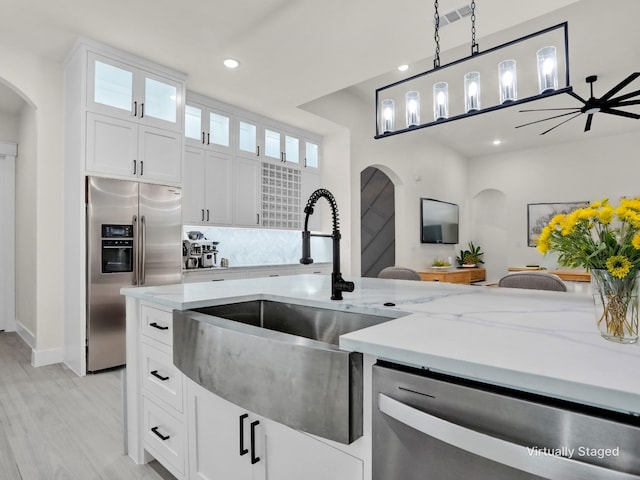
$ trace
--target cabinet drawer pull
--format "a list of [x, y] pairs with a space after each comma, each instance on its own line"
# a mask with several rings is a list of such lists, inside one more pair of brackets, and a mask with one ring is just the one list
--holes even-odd
[[171, 377], [165, 376], [163, 376], [158, 373], [158, 370], [153, 370], [155, 371], [151, 371], [150, 374], [162, 381], [165, 381], [169, 379]]
[[205, 216], [205, 212], [204, 209], [201, 209], [201, 221], [204, 221]]
[[210, 220], [210, 211], [208, 208], [206, 211], [206, 221], [209, 222]]
[[167, 330], [170, 328], [167, 326], [162, 326], [156, 323], [157, 322], [153, 322], [149, 324], [150, 326], [160, 330]]
[[137, 173], [137, 163], [135, 159], [133, 161], [133, 175], [136, 175]]
[[163, 441], [165, 441], [169, 439], [170, 437], [170, 435], [165, 435], [161, 434], [158, 430], [159, 427], [157, 426], [150, 429], [156, 435]]
[[246, 413], [239, 416], [239, 444], [240, 442], [239, 449], [239, 455], [242, 456], [250, 452], [249, 451], [249, 450], [244, 447], [244, 420], [249, 417]]
[[250, 426], [251, 426], [251, 463], [252, 465], [257, 463], [260, 461], [260, 457], [256, 456], [255, 453], [256, 449], [255, 442], [255, 430], [256, 426], [260, 423], [257, 419], [256, 421], [252, 422]]

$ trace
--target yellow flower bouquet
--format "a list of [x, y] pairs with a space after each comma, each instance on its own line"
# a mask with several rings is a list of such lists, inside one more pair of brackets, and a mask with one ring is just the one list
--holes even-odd
[[590, 271], [597, 318], [603, 337], [624, 343], [632, 343], [638, 340], [638, 277], [640, 270], [640, 197], [621, 199], [617, 206], [611, 205], [607, 199], [593, 202], [587, 207], [576, 209], [569, 213], [556, 215], [542, 231], [538, 240], [537, 248], [540, 253], [557, 252], [559, 265], [571, 267], [583, 267]]

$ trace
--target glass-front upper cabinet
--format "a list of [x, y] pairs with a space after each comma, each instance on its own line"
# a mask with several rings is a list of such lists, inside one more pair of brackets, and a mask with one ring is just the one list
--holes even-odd
[[306, 140], [304, 141], [305, 149], [305, 155], [303, 165], [305, 168], [314, 169], [318, 169], [320, 165], [319, 144], [313, 141]]
[[87, 93], [87, 106], [89, 110], [172, 130], [182, 130], [181, 112], [183, 87], [181, 83], [124, 63], [90, 52], [89, 57], [89, 87]]
[[260, 156], [260, 147], [258, 143], [258, 129], [257, 122], [252, 122], [245, 120], [239, 120], [238, 129], [238, 150], [244, 153], [257, 156]]
[[188, 100], [185, 109], [185, 137], [188, 144], [221, 150], [228, 150], [231, 145], [231, 114], [223, 111], [213, 109], [205, 105]]
[[298, 137], [273, 129], [265, 128], [264, 132], [265, 152], [266, 159], [271, 159], [298, 165], [300, 164], [301, 154], [300, 149], [301, 143]]

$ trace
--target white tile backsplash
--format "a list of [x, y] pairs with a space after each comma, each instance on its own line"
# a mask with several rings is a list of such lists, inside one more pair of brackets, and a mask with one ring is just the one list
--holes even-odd
[[[224, 227], [217, 227], [197, 225], [183, 225], [183, 238], [187, 238], [186, 231], [201, 231], [207, 239], [220, 242], [218, 246], [218, 265], [221, 258], [227, 258], [231, 267], [248, 266], [298, 264], [301, 257], [302, 239], [300, 230], [288, 230]], [[315, 263], [332, 262], [332, 242], [330, 238], [324, 237], [311, 237], [311, 253]]]

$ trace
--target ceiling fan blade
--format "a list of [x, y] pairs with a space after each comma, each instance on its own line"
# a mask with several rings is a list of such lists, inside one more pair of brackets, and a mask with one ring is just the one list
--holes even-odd
[[551, 128], [541, 133], [540, 135], [544, 135], [548, 133], [558, 127], [564, 124], [582, 114], [582, 112], [580, 112], [576, 114], [568, 119], [563, 121]]
[[587, 101], [573, 91], [569, 91], [565, 93], [567, 93], [575, 98], [581, 102], [581, 103], [586, 104], [587, 102]]
[[584, 132], [586, 132], [590, 130], [594, 114], [592, 113], [588, 115], [587, 120], [585, 126]]
[[554, 116], [539, 120], [520, 125], [519, 125], [514, 128], [519, 128], [531, 125], [558, 118], [573, 114], [578, 115], [579, 115], [583, 112], [580, 111], [574, 111], [570, 112]]
[[636, 96], [640, 95], [640, 90], [638, 90], [615, 98], [611, 100], [610, 104], [615, 104], [616, 106], [620, 102]]
[[557, 108], [537, 109], [533, 109], [519, 110], [519, 112], [531, 112], [550, 111], [564, 111], [568, 110], [577, 111], [581, 109], [577, 107], [571, 107], [569, 108]]
[[638, 114], [633, 113], [620, 110], [611, 109], [609, 108], [599, 110], [603, 113], [605, 113], [624, 117], [636, 119], [640, 119], [640, 115]]
[[640, 104], [640, 100], [633, 100], [631, 101], [618, 102], [611, 104], [610, 102], [609, 106], [612, 107], [620, 107], [625, 106], [638, 105]]
[[640, 76], [640, 72], [635, 72], [630, 75], [624, 80], [607, 92], [600, 100], [605, 101], [609, 99], [633, 81]]

